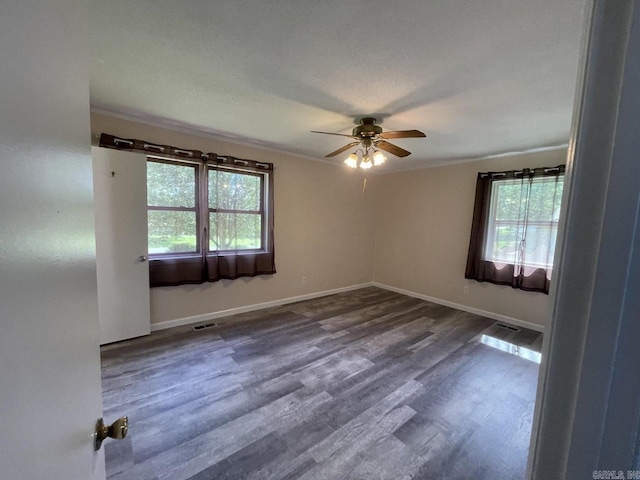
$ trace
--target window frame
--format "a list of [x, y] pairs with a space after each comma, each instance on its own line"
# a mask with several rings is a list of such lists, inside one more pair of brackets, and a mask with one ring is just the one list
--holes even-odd
[[[208, 207], [202, 209], [205, 223], [202, 223], [207, 226], [205, 238], [207, 255], [212, 254], [240, 254], [245, 253], [250, 254], [268, 251], [267, 244], [267, 221], [268, 211], [266, 207], [267, 201], [267, 196], [268, 172], [256, 172], [239, 168], [230, 168], [226, 166], [222, 166], [206, 165], [206, 177], [204, 181], [205, 189], [204, 193], [206, 201], [202, 204]], [[260, 210], [237, 210], [212, 208], [209, 204], [209, 172], [212, 170], [222, 171], [237, 174], [241, 174], [249, 176], [257, 176], [260, 180]], [[211, 243], [211, 234], [210, 221], [209, 217], [211, 213], [226, 213], [249, 214], [260, 215], [260, 247], [251, 249], [210, 250]]]
[[[201, 230], [201, 219], [200, 210], [201, 200], [199, 190], [199, 185], [201, 173], [198, 162], [192, 162], [185, 160], [177, 160], [162, 158], [154, 156], [147, 156], [147, 163], [151, 162], [189, 167], [194, 169], [194, 207], [178, 207], [156, 206], [150, 206], [147, 198], [147, 212], [152, 211], [191, 211], [195, 212], [195, 219], [196, 223], [195, 228], [196, 247], [195, 251], [185, 252], [177, 252], [149, 253], [149, 258], [161, 258], [165, 257], [172, 258], [179, 256], [196, 256], [201, 254], [201, 235], [198, 234]], [[148, 175], [146, 186], [148, 191]]]
[[[195, 171], [195, 208], [187, 207], [166, 207], [150, 206], [147, 200], [147, 211], [196, 211], [196, 250], [191, 252], [177, 252], [149, 253], [149, 260], [192, 258], [206, 256], [251, 255], [270, 252], [269, 237], [268, 232], [269, 216], [273, 215], [268, 200], [269, 173], [225, 165], [217, 165], [186, 159], [171, 159], [153, 155], [147, 155], [147, 162], [152, 162], [193, 167]], [[210, 208], [209, 203], [209, 174], [211, 170], [223, 171], [231, 173], [258, 177], [260, 181], [260, 210], [234, 210]], [[210, 241], [211, 233], [209, 215], [214, 212], [221, 213], [246, 213], [260, 215], [260, 248], [242, 249], [214, 250], [210, 249]]]
[[[524, 220], [520, 218], [507, 220], [497, 220], [500, 188], [503, 185], [516, 185], [522, 182], [522, 178], [508, 178], [504, 179], [497, 179], [493, 181], [486, 227], [486, 236], [483, 249], [482, 257], [485, 261], [503, 264], [512, 262], [496, 257], [496, 234], [498, 226], [512, 226], [519, 230], [525, 226], [529, 227], [544, 226], [550, 226], [555, 229], [555, 236], [552, 237], [557, 239], [557, 234], [559, 223], [559, 218], [553, 218], [547, 221], [540, 221]], [[531, 179], [531, 183], [556, 183], [560, 181], [564, 183], [564, 174], [558, 174], [557, 176], [539, 177]], [[537, 268], [544, 268], [548, 270], [553, 270], [553, 261], [549, 264], [527, 261], [526, 260], [521, 264], [526, 267]], [[523, 216], [527, 217], [530, 214], [526, 210]], [[555, 244], [553, 247], [554, 251], [551, 257], [555, 257]], [[530, 193], [525, 201], [529, 203]], [[492, 248], [492, 255], [489, 255], [489, 248]], [[521, 237], [520, 232], [517, 237]], [[548, 248], [553, 248], [550, 244]]]

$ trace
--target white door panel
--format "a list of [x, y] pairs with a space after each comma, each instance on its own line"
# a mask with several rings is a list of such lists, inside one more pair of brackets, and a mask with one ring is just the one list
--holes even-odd
[[103, 450], [94, 453], [92, 436], [98, 418], [102, 415], [95, 256], [92, 169], [90, 150], [88, 61], [90, 57], [87, 21], [88, 9], [84, 1], [58, 0], [54, 2], [2, 2], [0, 18], [0, 218], [0, 480], [64, 479], [69, 480], [103, 480], [105, 475]]
[[150, 334], [149, 275], [147, 256], [147, 205], [146, 182], [146, 156], [142, 154], [92, 147], [94, 177], [97, 267], [98, 308], [100, 327], [100, 343], [104, 344]]

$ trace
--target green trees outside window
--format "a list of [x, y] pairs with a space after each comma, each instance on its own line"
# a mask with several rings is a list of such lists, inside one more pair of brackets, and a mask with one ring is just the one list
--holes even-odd
[[165, 255], [199, 253], [204, 248], [211, 252], [222, 251], [252, 251], [264, 249], [265, 211], [265, 174], [238, 170], [233, 170], [193, 163], [155, 159], [150, 158], [147, 165], [148, 231], [148, 246], [150, 255]]
[[210, 232], [209, 237], [209, 250], [231, 250], [262, 249], [263, 175], [248, 173], [242, 173], [210, 169], [208, 177], [208, 199]]
[[182, 253], [197, 253], [197, 184], [198, 170], [196, 165], [172, 163], [157, 161], [147, 161], [148, 231], [148, 242], [149, 254]]
[[552, 268], [557, 233], [563, 186], [563, 176], [545, 177], [530, 180], [511, 179], [494, 181], [491, 202], [491, 208], [487, 228], [487, 238], [485, 246], [485, 260], [503, 263], [513, 263], [519, 260], [525, 265]]

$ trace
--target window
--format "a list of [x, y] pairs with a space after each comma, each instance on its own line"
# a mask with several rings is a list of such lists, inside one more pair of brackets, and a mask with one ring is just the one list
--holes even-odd
[[530, 188], [523, 188], [522, 181], [517, 179], [494, 181], [493, 185], [485, 246], [484, 260], [500, 263], [514, 263], [521, 262], [524, 266], [552, 268], [553, 262], [563, 184], [562, 180], [556, 177], [532, 179]]
[[[176, 254], [197, 254], [205, 244], [207, 252], [237, 252], [265, 249], [265, 174], [207, 166], [200, 168], [197, 164], [193, 164], [149, 158], [147, 172], [148, 220], [148, 246], [150, 255], [160, 257]], [[207, 199], [206, 206], [200, 212], [198, 197]]]
[[527, 169], [520, 171], [479, 173], [478, 177], [472, 231], [465, 277], [476, 280], [508, 285], [526, 290], [548, 293], [553, 264], [564, 178], [564, 165], [555, 168]]
[[209, 169], [208, 174], [209, 249], [222, 251], [237, 250], [258, 250], [264, 248], [264, 238], [262, 233], [264, 229], [264, 175], [252, 173]]
[[[148, 243], [152, 284], [172, 285], [186, 283], [199, 283], [226, 278], [234, 278], [275, 272], [274, 268], [263, 264], [265, 255], [273, 262], [272, 239], [267, 234], [270, 230], [272, 211], [269, 199], [270, 179], [272, 172], [265, 172], [243, 167], [239, 168], [199, 162], [177, 161], [149, 157], [147, 173], [148, 219]], [[168, 270], [185, 271], [184, 281], [166, 274]], [[247, 161], [238, 161], [242, 165]]]
[[199, 244], [197, 240], [198, 224], [197, 199], [198, 171], [197, 165], [171, 162], [151, 158], [147, 163], [148, 232], [148, 251], [150, 255], [181, 253], [197, 253], [199, 249]]
[[274, 259], [274, 167], [272, 163], [259, 162], [153, 143], [138, 139], [124, 139], [103, 132], [100, 137], [100, 147], [158, 155], [147, 158], [148, 236], [150, 285], [154, 287], [193, 284], [276, 273]]

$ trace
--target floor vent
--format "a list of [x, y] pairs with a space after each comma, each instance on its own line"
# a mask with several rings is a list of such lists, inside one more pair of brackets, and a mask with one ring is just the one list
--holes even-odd
[[499, 323], [495, 324], [499, 327], [515, 332], [519, 332], [520, 330], [519, 328], [509, 325]]
[[206, 324], [202, 324], [194, 326], [192, 328], [193, 331], [197, 331], [213, 327], [217, 324], [213, 323], [208, 323]]

